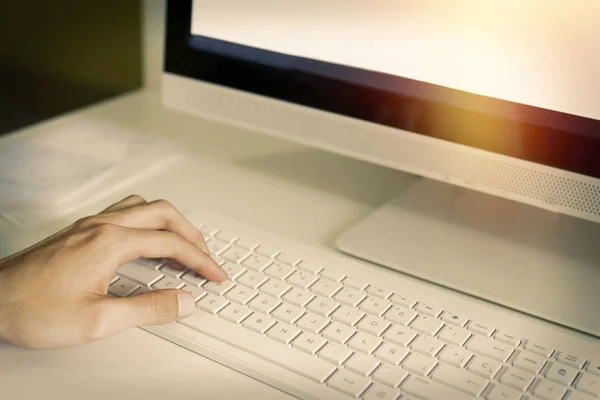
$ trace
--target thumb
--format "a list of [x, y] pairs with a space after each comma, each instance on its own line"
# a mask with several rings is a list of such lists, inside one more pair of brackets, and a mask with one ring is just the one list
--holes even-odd
[[184, 290], [166, 289], [164, 290], [155, 290], [137, 296], [126, 298], [112, 298], [108, 297], [105, 299], [113, 304], [103, 309], [110, 315], [105, 316], [110, 323], [113, 333], [133, 326], [154, 325], [161, 325], [169, 323], [188, 316], [196, 310], [196, 304], [192, 295]]

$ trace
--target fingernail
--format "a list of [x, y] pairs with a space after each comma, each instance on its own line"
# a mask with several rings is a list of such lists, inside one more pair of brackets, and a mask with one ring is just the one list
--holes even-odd
[[196, 308], [196, 304], [193, 297], [190, 293], [185, 292], [177, 294], [178, 306], [178, 317], [180, 318], [188, 316], [194, 312]]
[[210, 255], [210, 252], [206, 244], [202, 244], [204, 245], [201, 245], [201, 250], [205, 252], [206, 254]]

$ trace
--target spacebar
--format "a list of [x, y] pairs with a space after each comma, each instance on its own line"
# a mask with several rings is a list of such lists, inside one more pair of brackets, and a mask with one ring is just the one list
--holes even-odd
[[217, 316], [209, 314], [198, 309], [192, 316], [179, 321], [181, 324], [259, 357], [320, 383], [324, 382], [336, 369], [333, 365], [325, 361], [279, 343], [273, 340], [246, 329], [239, 325], [224, 320]]

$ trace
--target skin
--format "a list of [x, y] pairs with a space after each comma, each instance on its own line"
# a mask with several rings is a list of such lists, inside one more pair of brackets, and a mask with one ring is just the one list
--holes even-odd
[[192, 296], [183, 290], [158, 290], [128, 298], [115, 298], [107, 295], [108, 286], [118, 267], [139, 257], [168, 258], [174, 268], [181, 269], [187, 267], [214, 281], [223, 282], [228, 276], [210, 257], [203, 237], [184, 216], [169, 203], [163, 200], [148, 202], [135, 194], [115, 204], [98, 214], [84, 218], [31, 247], [0, 261], [0, 340], [25, 348], [38, 349], [53, 349], [79, 345], [107, 338], [129, 327], [166, 324], [189, 315], [195, 309]]

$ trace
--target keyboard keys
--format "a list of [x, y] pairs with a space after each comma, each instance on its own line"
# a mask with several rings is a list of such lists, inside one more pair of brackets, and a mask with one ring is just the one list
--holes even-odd
[[230, 243], [234, 242], [237, 238], [236, 236], [226, 232], [220, 231], [222, 230], [217, 230], [217, 231], [213, 233], [213, 236], [218, 239], [225, 242]]
[[[461, 347], [450, 345], [445, 347], [438, 357], [440, 361], [444, 362], [459, 368], [463, 368], [466, 364], [472, 357], [473, 353], [470, 352]], [[470, 366], [473, 364], [471, 362]]]
[[281, 303], [280, 300], [271, 296], [261, 293], [250, 301], [248, 304], [248, 307], [255, 311], [265, 314], [269, 314]]
[[398, 325], [393, 325], [384, 333], [383, 337], [387, 340], [402, 346], [407, 347], [412, 340], [417, 336], [416, 332], [409, 328]]
[[396, 388], [408, 377], [408, 373], [400, 367], [396, 366], [387, 365], [383, 364], [377, 369], [373, 375], [373, 380], [389, 387]]
[[121, 278], [109, 286], [108, 292], [114, 296], [121, 297], [126, 297], [135, 291], [139, 288], [138, 284], [128, 279], [124, 278]]
[[294, 347], [303, 351], [309, 354], [314, 355], [319, 349], [325, 345], [326, 341], [321, 337], [317, 335], [310, 333], [306, 332], [302, 332], [292, 343]]
[[255, 333], [218, 317], [199, 312], [197, 312], [179, 322], [184, 325], [244, 351], [271, 362], [310, 379], [318, 383], [322, 383], [337, 369], [331, 363], [309, 355], [264, 336]]
[[320, 315], [327, 317], [335, 310], [339, 307], [339, 304], [332, 299], [325, 298], [321, 297], [315, 297], [307, 306], [308, 310]]
[[211, 235], [217, 233], [218, 231], [219, 230], [215, 228], [208, 225], [206, 225], [202, 224], [199, 229], [203, 236], [204, 236], [205, 240], [209, 240]]
[[244, 305], [259, 293], [245, 286], [237, 285], [224, 296], [229, 300], [239, 304]]
[[433, 358], [417, 353], [412, 352], [405, 360], [402, 365], [405, 369], [415, 374], [422, 376], [427, 376], [431, 371], [437, 364], [437, 360]]
[[600, 362], [596, 362], [592, 361], [587, 367], [587, 371], [590, 373], [600, 377]]
[[597, 397], [594, 397], [588, 394], [583, 393], [579, 391], [571, 391], [567, 398], [567, 400], [597, 400]]
[[545, 375], [547, 379], [552, 381], [566, 386], [570, 386], [574, 380], [577, 375], [578, 370], [572, 367], [559, 363], [553, 363], [547, 371]]
[[345, 346], [333, 343], [327, 343], [319, 352], [319, 357], [332, 363], [336, 365], [340, 365], [353, 354], [352, 350]]
[[233, 245], [218, 255], [226, 260], [230, 262], [239, 264], [246, 258], [250, 255], [250, 251], [244, 248], [234, 245]]
[[514, 347], [518, 347], [522, 340], [515, 335], [511, 333], [502, 331], [500, 331], [495, 334], [495, 339], [506, 344], [510, 345]]
[[283, 303], [273, 311], [271, 315], [279, 320], [287, 323], [292, 324], [304, 314], [304, 310], [299, 307], [287, 303]]
[[488, 400], [521, 400], [521, 392], [503, 385], [496, 384], [491, 390], [486, 398]]
[[121, 277], [126, 278], [143, 286], [149, 287], [158, 280], [163, 277], [163, 274], [153, 269], [150, 269], [143, 266], [134, 262], [130, 262], [118, 268], [117, 272]]
[[291, 289], [290, 285], [284, 282], [271, 278], [270, 277], [259, 289], [260, 291], [267, 294], [277, 298], [281, 298], [287, 291]]
[[255, 271], [260, 272], [272, 263], [272, 260], [268, 257], [258, 254], [254, 253], [242, 261], [242, 265], [245, 267]]
[[278, 261], [289, 265], [294, 266], [300, 261], [298, 257], [291, 255], [283, 253], [280, 253], [274, 258]]
[[431, 377], [432, 380], [443, 384], [466, 393], [468, 393], [474, 396], [479, 396], [488, 385], [488, 380], [462, 369], [443, 364], [436, 368]]
[[187, 284], [193, 286], [199, 287], [203, 285], [207, 280], [206, 278], [192, 270], [190, 270], [184, 274], [181, 279]]
[[211, 238], [211, 239], [207, 241], [207, 246], [209, 250], [209, 252], [211, 256], [215, 256], [220, 255], [220, 253], [230, 247], [229, 243], [220, 240], [215, 238]]
[[378, 359], [395, 366], [399, 365], [410, 353], [408, 349], [392, 343], [386, 342], [378, 348], [374, 355]]
[[160, 273], [164, 274], [164, 275], [178, 279], [182, 278], [180, 277], [187, 271], [184, 269], [180, 270], [174, 268], [167, 264], [167, 265], [162, 266], [160, 269]]
[[368, 282], [365, 281], [361, 279], [357, 279], [349, 277], [346, 277], [343, 281], [344, 286], [355, 289], [361, 291], [362, 291], [368, 286]]
[[[562, 364], [563, 364], [579, 369], [583, 368], [585, 361], [583, 357], [569, 353], [562, 352], [557, 355], [557, 361]], [[600, 364], [598, 370], [598, 374], [600, 377]]]
[[246, 272], [237, 279], [237, 283], [241, 284], [253, 289], [257, 289], [261, 285], [266, 282], [268, 278], [263, 274], [259, 272], [251, 270], [247, 270]]
[[138, 286], [138, 289], [128, 295], [128, 297], [137, 296], [152, 291], [152, 290], [144, 286], [135, 285]]
[[206, 292], [214, 294], [218, 296], [222, 296], [234, 287], [235, 283], [229, 280], [221, 282], [216, 282], [212, 281], [205, 284], [203, 288]]
[[165, 276], [162, 278], [157, 282], [152, 285], [154, 289], [160, 290], [169, 289], [178, 289], [184, 286], [184, 282], [175, 278], [169, 276]]
[[336, 322], [332, 322], [321, 334], [323, 337], [333, 342], [340, 344], [344, 344], [353, 336], [356, 331], [355, 329], [341, 324]]
[[375, 315], [380, 317], [391, 307], [391, 303], [385, 300], [371, 296], [367, 296], [364, 301], [360, 303], [359, 308], [363, 311], [369, 314]]
[[240, 275], [246, 271], [243, 267], [237, 264], [231, 262], [227, 262], [222, 265], [222, 269], [228, 274], [228, 279], [233, 280], [237, 279]]
[[287, 282], [292, 285], [298, 287], [302, 289], [306, 289], [311, 286], [315, 282], [316, 282], [318, 278], [316, 275], [301, 270], [297, 270], [287, 278]]
[[369, 286], [366, 292], [368, 294], [378, 298], [386, 300], [387, 299], [392, 295], [392, 291], [380, 287], [374, 286], [370, 285], [372, 286]]
[[478, 335], [475, 335], [466, 345], [467, 349], [474, 352], [491, 358], [501, 362], [506, 362], [512, 354], [514, 350], [511, 346], [499, 342], [493, 339]]
[[444, 342], [458, 346], [462, 346], [467, 340], [472, 335], [467, 330], [459, 327], [453, 326], [447, 326], [439, 333], [438, 338], [444, 341]]
[[451, 313], [446, 311], [442, 315], [442, 320], [447, 323], [453, 325], [460, 327], [464, 327], [467, 324], [468, 320], [466, 317]]
[[363, 400], [395, 400], [399, 398], [400, 392], [396, 389], [376, 383], [369, 387], [362, 397]]
[[464, 400], [471, 400], [472, 396], [440, 384], [418, 376], [409, 376], [401, 387], [402, 391], [409, 394], [424, 400], [437, 400], [441, 399]]
[[395, 294], [394, 293], [390, 299], [390, 301], [394, 304], [399, 305], [404, 307], [411, 308], [417, 303], [416, 300], [407, 297], [403, 295]]
[[227, 320], [236, 324], [239, 324], [252, 313], [247, 307], [236, 304], [228, 304], [219, 314], [219, 316]]
[[277, 321], [275, 325], [268, 330], [267, 336], [287, 345], [296, 337], [301, 333], [301, 330], [294, 326], [280, 321]]
[[491, 379], [495, 377], [502, 367], [502, 363], [499, 362], [486, 357], [477, 355], [473, 359], [469, 364], [468, 370], [487, 379]]
[[182, 289], [186, 291], [191, 294], [194, 298], [195, 301], [197, 301], [205, 295], [206, 295], [206, 292], [202, 289], [194, 286], [186, 285], [182, 288]]
[[430, 317], [422, 315], [419, 315], [410, 325], [411, 329], [428, 336], [433, 336], [445, 325], [441, 321], [435, 318]]
[[135, 260], [135, 263], [137, 263], [147, 268], [158, 270], [159, 268], [167, 263], [167, 260], [163, 258], [159, 259], [144, 258], [142, 257]]
[[295, 266], [298, 268], [307, 272], [314, 274], [319, 274], [319, 273], [323, 268], [322, 266], [309, 262], [305, 261], [301, 261]]
[[494, 328], [490, 327], [490, 326], [472, 321], [468, 326], [468, 330], [479, 334], [485, 336], [491, 336], [494, 331]]
[[267, 257], [272, 258], [276, 256], [279, 252], [279, 251], [275, 249], [268, 246], [263, 245], [259, 245], [254, 251], [257, 253]]
[[416, 307], [415, 306], [415, 310], [422, 314], [435, 318], [436, 318], [442, 313], [442, 309], [423, 303], [418, 303]]
[[342, 288], [341, 284], [331, 281], [327, 279], [319, 279], [315, 284], [310, 287], [311, 291], [316, 294], [328, 298], [330, 298]]
[[370, 354], [382, 343], [382, 339], [374, 336], [360, 332], [353, 336], [348, 343], [348, 347], [365, 354]]
[[284, 300], [294, 305], [301, 307], [305, 307], [315, 296], [315, 295], [305, 290], [297, 288], [293, 288], [283, 296]]
[[239, 239], [235, 240], [235, 245], [244, 248], [248, 250], [252, 250], [257, 247], [257, 244], [253, 241], [246, 238], [237, 238]]
[[542, 356], [546, 358], [548, 358], [553, 354], [554, 350], [554, 349], [546, 345], [540, 343], [528, 341], [525, 346], [525, 349], [529, 351]]
[[341, 306], [332, 314], [331, 318], [335, 321], [340, 322], [344, 324], [349, 326], [353, 326], [358, 323], [359, 320], [362, 319], [365, 314], [361, 311], [355, 308], [346, 306]]
[[380, 362], [372, 356], [361, 353], [355, 353], [345, 362], [345, 368], [363, 376], [370, 376], [373, 371], [379, 366]]
[[229, 302], [223, 298], [209, 292], [207, 295], [200, 299], [197, 303], [198, 308], [207, 312], [211, 314], [215, 314], [227, 305]]
[[593, 396], [600, 396], [600, 379], [596, 376], [589, 373], [583, 373], [579, 378], [575, 384], [575, 387], [579, 390]]
[[392, 306], [385, 314], [385, 319], [389, 320], [395, 324], [406, 326], [408, 326], [411, 321], [419, 315], [414, 311], [401, 306]]
[[341, 282], [343, 278], [344, 280], [345, 275], [339, 271], [334, 269], [324, 268], [320, 273], [321, 277], [336, 282]]
[[532, 373], [537, 375], [539, 372], [546, 363], [546, 359], [530, 352], [522, 351], [515, 359], [513, 362], [513, 366]]
[[329, 320], [326, 318], [310, 312], [308, 312], [301, 317], [296, 323], [297, 326], [302, 329], [311, 333], [318, 334], [329, 324]]
[[411, 343], [411, 349], [415, 351], [428, 356], [433, 357], [441, 350], [444, 345], [441, 341], [433, 337], [421, 336]]
[[566, 388], [556, 383], [552, 382], [548, 380], [540, 380], [533, 390], [533, 394], [537, 397], [544, 400], [561, 400], [566, 392]]
[[274, 262], [266, 268], [263, 272], [270, 277], [280, 280], [284, 280], [290, 275], [294, 272], [294, 267], [278, 262]]
[[379, 336], [390, 326], [390, 322], [386, 321], [382, 318], [370, 315], [368, 315], [360, 321], [357, 326], [358, 330], [375, 336]]
[[331, 376], [327, 382], [328, 386], [352, 397], [359, 397], [370, 384], [370, 380], [367, 378], [346, 370], [344, 369], [339, 369], [336, 373]]
[[363, 292], [350, 288], [344, 288], [334, 296], [335, 300], [341, 303], [351, 307], [355, 307], [367, 296]]
[[253, 312], [248, 318], [243, 321], [242, 325], [246, 328], [260, 334], [264, 334], [268, 329], [276, 323], [274, 319], [267, 315], [262, 314], [257, 312]]
[[502, 376], [499, 381], [506, 385], [514, 388], [521, 391], [526, 391], [527, 389], [533, 381], [534, 375], [516, 368], [509, 368]]

